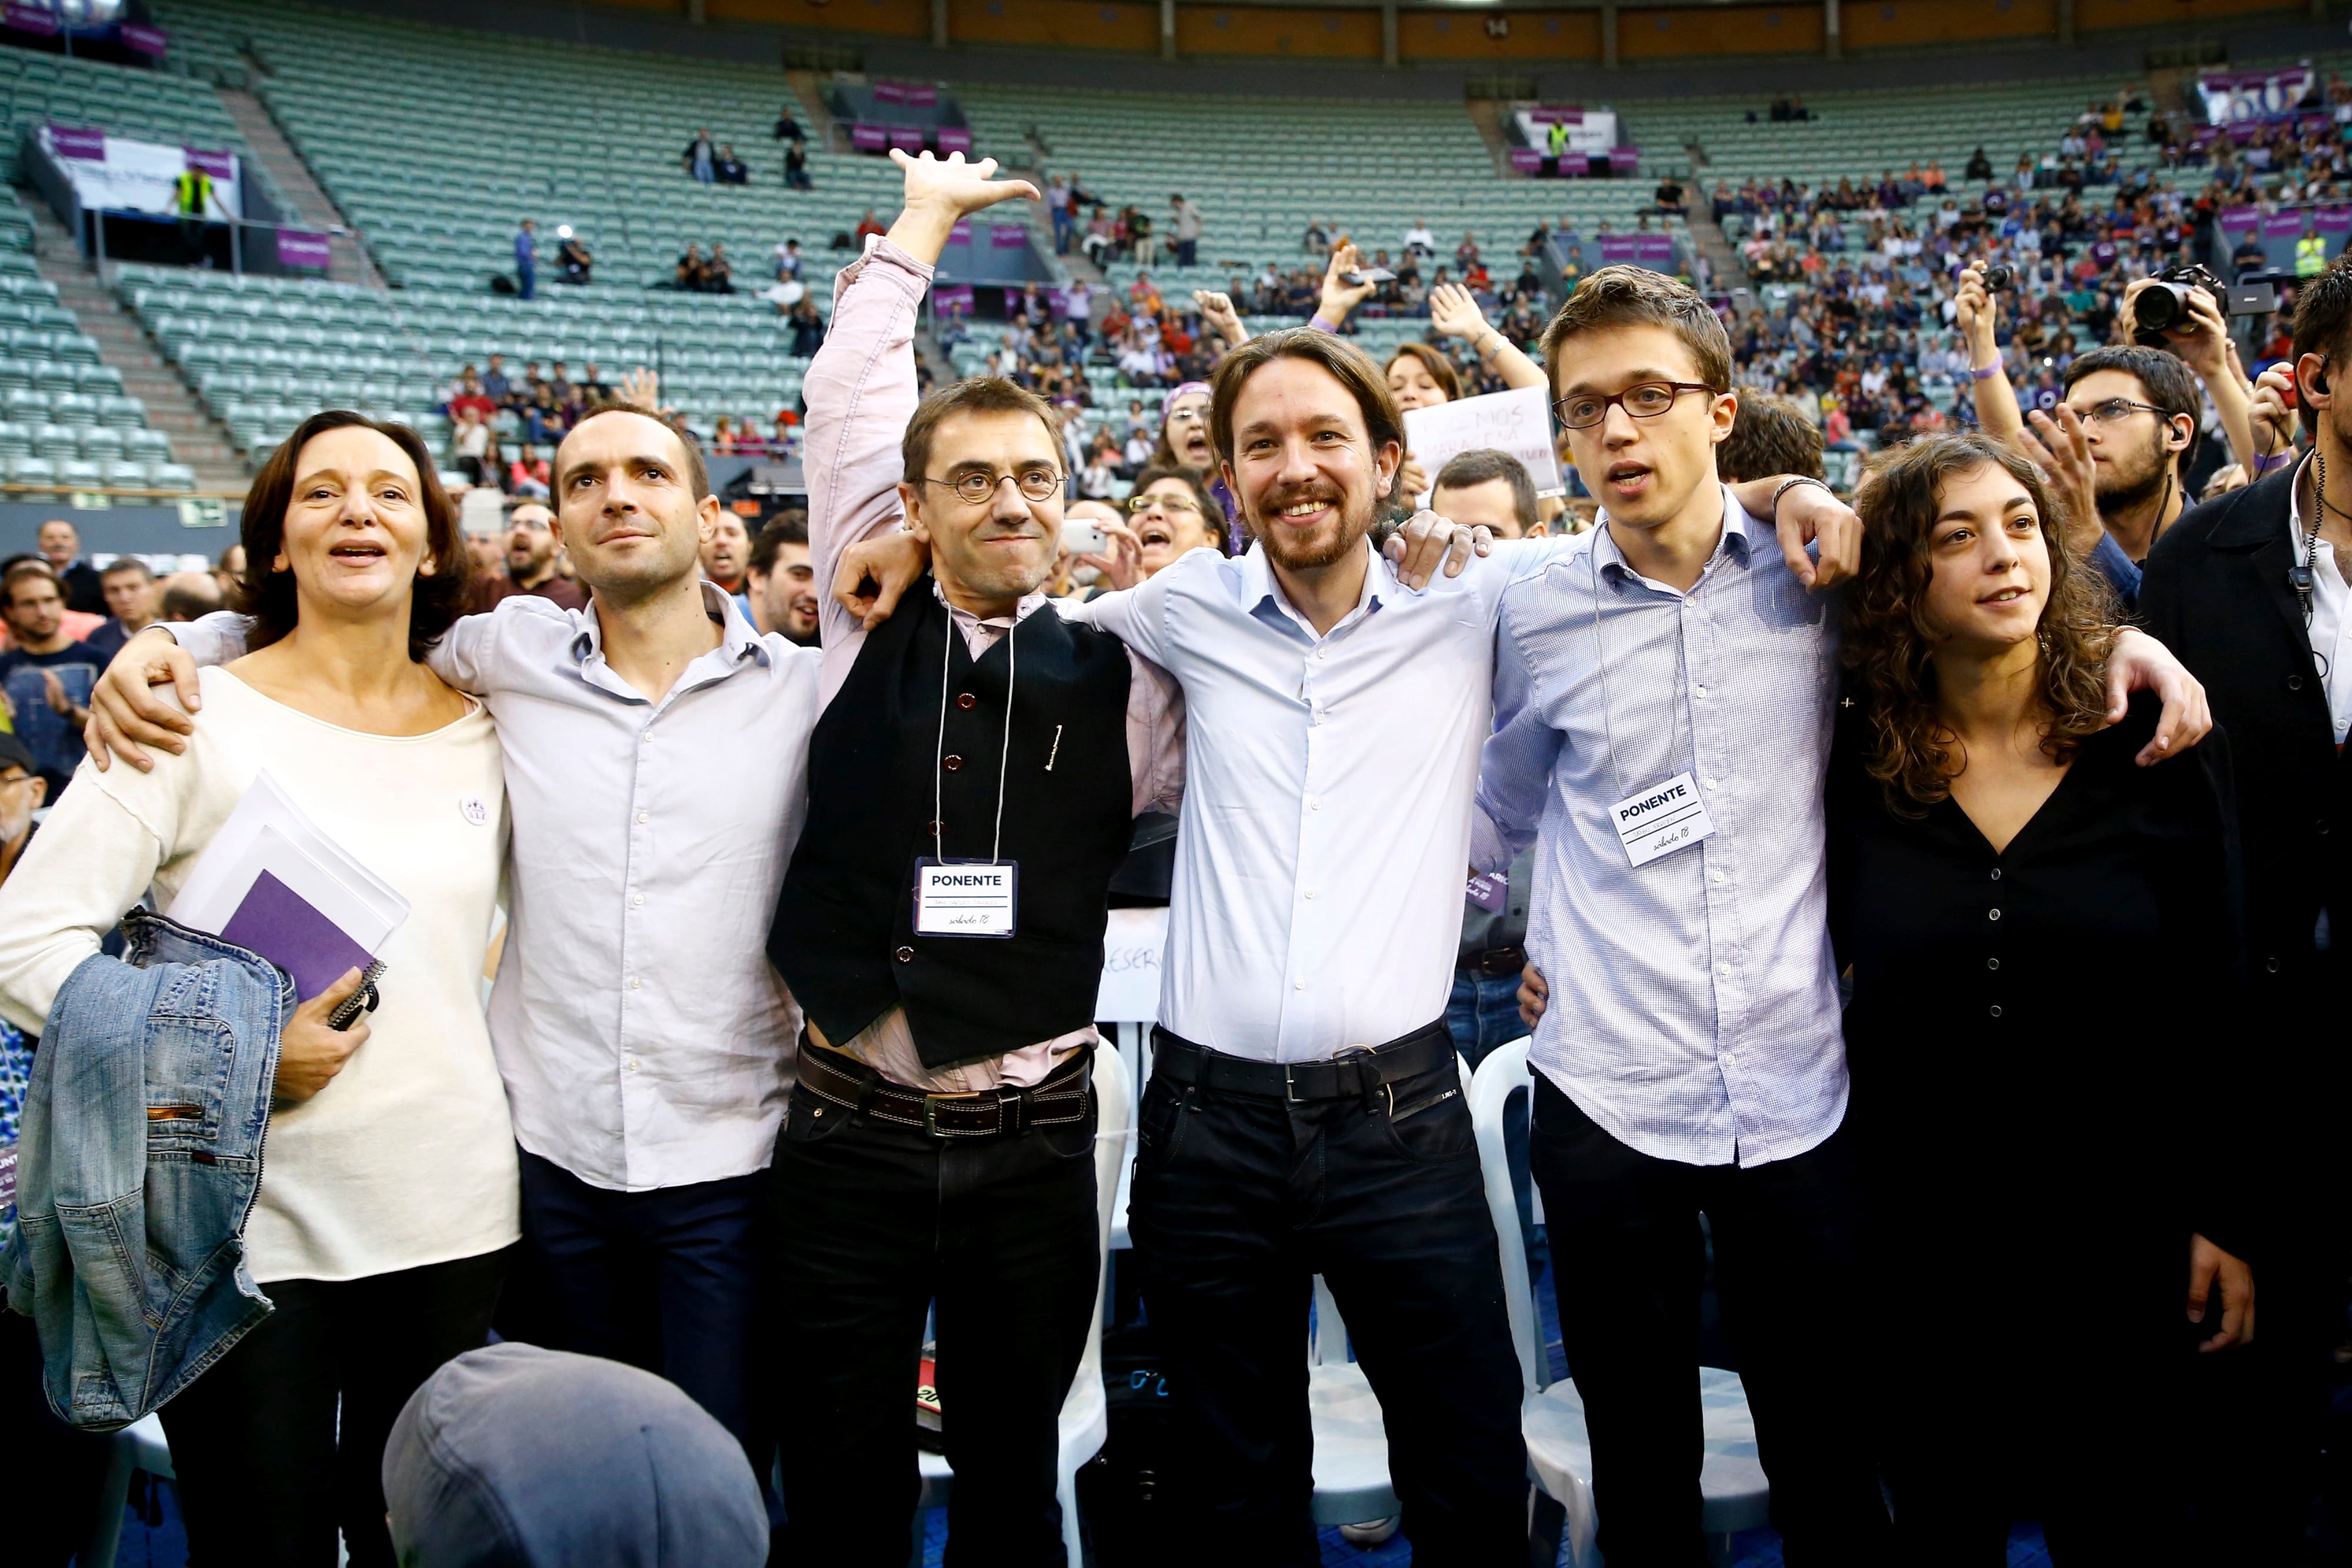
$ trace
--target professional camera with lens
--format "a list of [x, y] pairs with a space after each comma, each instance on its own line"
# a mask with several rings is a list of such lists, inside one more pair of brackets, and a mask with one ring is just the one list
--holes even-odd
[[2134, 321], [2133, 340], [2140, 346], [2162, 349], [2168, 347], [2168, 333], [2189, 326], [2192, 320], [2190, 296], [2193, 288], [2207, 288], [2218, 307], [2226, 308], [2230, 292], [2214, 273], [2200, 264], [2188, 264], [2170, 267], [2158, 273], [2153, 285], [2136, 296], [2133, 308]]

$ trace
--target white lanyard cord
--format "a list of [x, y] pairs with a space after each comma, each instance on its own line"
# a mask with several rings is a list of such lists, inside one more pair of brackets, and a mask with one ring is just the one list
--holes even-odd
[[[953, 645], [962, 633], [955, 622], [953, 607], [947, 607], [949, 617], [943, 646], [940, 709], [935, 749], [935, 805], [931, 827], [934, 839], [935, 858], [944, 862], [943, 836], [943, 777], [944, 727]], [[1017, 660], [1018, 609], [1016, 605], [1014, 625], [1007, 632], [1008, 675], [1005, 719], [1000, 758], [1000, 783], [990, 864], [1000, 862], [1002, 821], [1009, 762], [1009, 743]]]

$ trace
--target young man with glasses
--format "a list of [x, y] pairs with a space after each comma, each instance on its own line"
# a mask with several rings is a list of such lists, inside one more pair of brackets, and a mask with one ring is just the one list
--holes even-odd
[[[1717, 479], [1715, 453], [1737, 417], [1729, 341], [1717, 315], [1691, 288], [1642, 268], [1612, 266], [1586, 279], [1545, 334], [1546, 363], [1576, 466], [1602, 505], [1601, 523], [1510, 582], [1499, 603], [1493, 736], [1484, 752], [1471, 864], [1497, 871], [1532, 841], [1537, 854], [1528, 933], [1530, 1009], [1549, 991], [1534, 1039], [1533, 1166], [1560, 1269], [1562, 1342], [1588, 1416], [1602, 1551], [1613, 1563], [1700, 1561], [1698, 1328], [1702, 1212], [1711, 1227], [1717, 1282], [1791, 1562], [1874, 1568], [1891, 1551], [1863, 1381], [1864, 1338], [1822, 1316], [1864, 1299], [1856, 1173], [1844, 1123], [1848, 1074], [1827, 925], [1822, 794], [1837, 685], [1835, 601], [1806, 591], [1818, 579], [1762, 538], [1769, 510]], [[2112, 711], [2125, 684], [2155, 684], [2186, 704], [2194, 686], [2162, 651], [2137, 638], [2109, 664]]]
[[894, 615], [855, 618], [828, 595], [821, 605], [823, 713], [812, 741], [808, 818], [778, 904], [768, 952], [807, 1013], [806, 1043], [774, 1162], [782, 1278], [783, 1481], [795, 1562], [898, 1568], [919, 1486], [911, 1396], [928, 1311], [935, 1309], [946, 1453], [957, 1474], [949, 1522], [960, 1553], [976, 1562], [1045, 1563], [1062, 1552], [1055, 1486], [1058, 1422], [1097, 1301], [1098, 1249], [1090, 1068], [1108, 883], [1129, 850], [1134, 817], [1174, 798], [1181, 775], [1181, 706], [1171, 685], [1107, 634], [1064, 622], [1044, 592], [1059, 556], [1066, 476], [1054, 411], [1033, 393], [995, 377], [960, 382], [919, 401], [912, 339], [918, 308], [955, 222], [1034, 187], [991, 178], [995, 163], [892, 153], [905, 172], [905, 210], [838, 278], [831, 330], [807, 377], [810, 542], [819, 581], [831, 586], [849, 548], [900, 530], [929, 549], [930, 566]]

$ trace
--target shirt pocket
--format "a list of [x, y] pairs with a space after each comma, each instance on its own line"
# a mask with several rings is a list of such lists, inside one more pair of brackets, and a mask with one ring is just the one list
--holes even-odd
[[224, 1019], [160, 1014], [152, 1015], [143, 1036], [146, 1129], [150, 1152], [171, 1152], [216, 1141], [236, 1047], [235, 1032]]

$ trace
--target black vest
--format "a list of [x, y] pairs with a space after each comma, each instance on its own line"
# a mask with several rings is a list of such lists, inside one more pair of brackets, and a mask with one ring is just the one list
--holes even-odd
[[[782, 891], [767, 951], [823, 1037], [841, 1045], [902, 1004], [921, 1061], [933, 1070], [1002, 1054], [1082, 1028], [1091, 1021], [1100, 977], [1108, 884], [1129, 844], [1133, 817], [1126, 722], [1131, 666], [1120, 642], [1047, 611], [1033, 613], [974, 663], [928, 577], [909, 590], [898, 613], [869, 634], [847, 678], [816, 723], [810, 751], [808, 814]], [[1016, 935], [1005, 939], [922, 936], [913, 933], [914, 870], [919, 857], [986, 858], [992, 853], [1003, 757], [1002, 858], [1018, 862]], [[944, 842], [936, 850], [930, 834], [937, 778]], [[1013, 676], [1009, 751], [1006, 727], [1007, 671]], [[946, 659], [944, 740], [941, 737], [942, 656]]]

